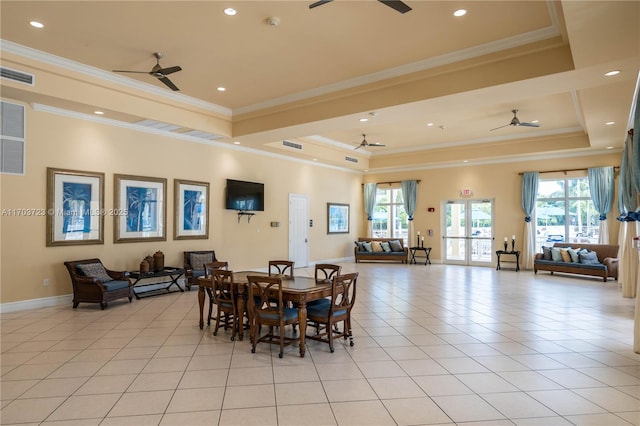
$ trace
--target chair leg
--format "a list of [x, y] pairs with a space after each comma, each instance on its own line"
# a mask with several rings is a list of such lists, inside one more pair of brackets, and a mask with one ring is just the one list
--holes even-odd
[[74, 300], [73, 303], [73, 309], [76, 309], [78, 307], [79, 303], [79, 302]]
[[279, 358], [283, 358], [284, 346], [284, 326], [280, 327], [279, 326], [280, 340], [280, 349]]
[[217, 312], [215, 328], [213, 334], [215, 336], [217, 336], [218, 328], [219, 330], [221, 312], [218, 308]]
[[330, 351], [332, 353], [334, 352], [333, 339], [333, 325], [330, 321], [327, 325], [326, 329], [327, 331], [327, 337], [329, 345]]

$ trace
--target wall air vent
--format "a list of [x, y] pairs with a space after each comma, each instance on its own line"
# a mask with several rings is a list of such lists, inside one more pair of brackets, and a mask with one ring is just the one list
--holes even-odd
[[303, 148], [303, 146], [301, 144], [293, 142], [287, 140], [283, 140], [283, 145], [288, 147], [300, 150], [304, 149]]
[[346, 161], [354, 162], [352, 163], [358, 163], [358, 159], [356, 158], [351, 157], [347, 156], [345, 158]]
[[14, 81], [33, 86], [34, 84], [34, 75], [19, 71], [10, 69], [5, 67], [0, 67], [0, 77], [6, 79]]

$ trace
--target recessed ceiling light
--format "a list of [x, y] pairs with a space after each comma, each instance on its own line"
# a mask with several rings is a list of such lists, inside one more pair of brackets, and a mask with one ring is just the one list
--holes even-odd
[[227, 91], [226, 90], [226, 88], [224, 87], [217, 87], [217, 90], [221, 92]]
[[242, 144], [238, 141], [234, 141], [233, 144], [238, 145]]
[[610, 71], [605, 73], [604, 75], [607, 76], [614, 76], [620, 74], [620, 70], [612, 70]]
[[39, 29], [44, 27], [44, 24], [40, 23], [42, 22], [34, 21], [30, 21], [30, 25], [35, 28], [39, 28]]
[[463, 160], [463, 163], [467, 163], [470, 161], [468, 160]]
[[229, 16], [233, 16], [237, 14], [237, 11], [235, 9], [231, 8], [225, 8], [224, 11], [225, 14]]
[[609, 150], [613, 149], [613, 146], [607, 146], [606, 149]]
[[427, 126], [430, 127], [434, 126], [434, 123], [427, 123]]
[[360, 118], [359, 121], [362, 122], [366, 122], [370, 119], [366, 118]]
[[457, 17], [465, 16], [464, 15], [468, 12], [464, 9], [459, 9], [455, 11], [454, 11], [453, 15]]
[[93, 114], [100, 115], [104, 115], [104, 112], [102, 111], [97, 110], [93, 112], [95, 113]]
[[605, 125], [614, 125], [615, 123], [615, 121], [608, 121], [610, 122], [606, 122]]
[[539, 123], [539, 120], [533, 120], [530, 122], [535, 123]]
[[312, 162], [313, 161], [315, 162], [319, 160], [317, 158], [313, 158]]

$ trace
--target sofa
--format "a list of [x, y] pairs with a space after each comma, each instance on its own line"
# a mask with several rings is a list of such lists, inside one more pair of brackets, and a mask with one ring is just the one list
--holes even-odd
[[[550, 247], [543, 246], [543, 253], [536, 253], [534, 260], [534, 274], [540, 271], [548, 271], [552, 274], [556, 272], [594, 276], [602, 278], [605, 283], [609, 277], [618, 279], [618, 257], [619, 246], [607, 244], [563, 243], [556, 242]], [[558, 251], [555, 251], [556, 259], [553, 259], [553, 248], [560, 249], [560, 261], [557, 256]]]
[[407, 263], [408, 259], [408, 248], [404, 246], [402, 239], [396, 238], [377, 238], [373, 237], [369, 238], [361, 237], [355, 243], [354, 251], [355, 263], [365, 260], [370, 261], [398, 261], [402, 263]]

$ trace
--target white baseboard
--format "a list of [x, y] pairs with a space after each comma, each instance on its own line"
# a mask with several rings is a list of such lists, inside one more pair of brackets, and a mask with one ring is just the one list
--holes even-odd
[[25, 301], [12, 302], [0, 304], [0, 313], [6, 313], [19, 311], [29, 309], [35, 309], [56, 306], [64, 304], [71, 306], [73, 297], [71, 293], [66, 295], [55, 296], [36, 299], [24, 300]]

